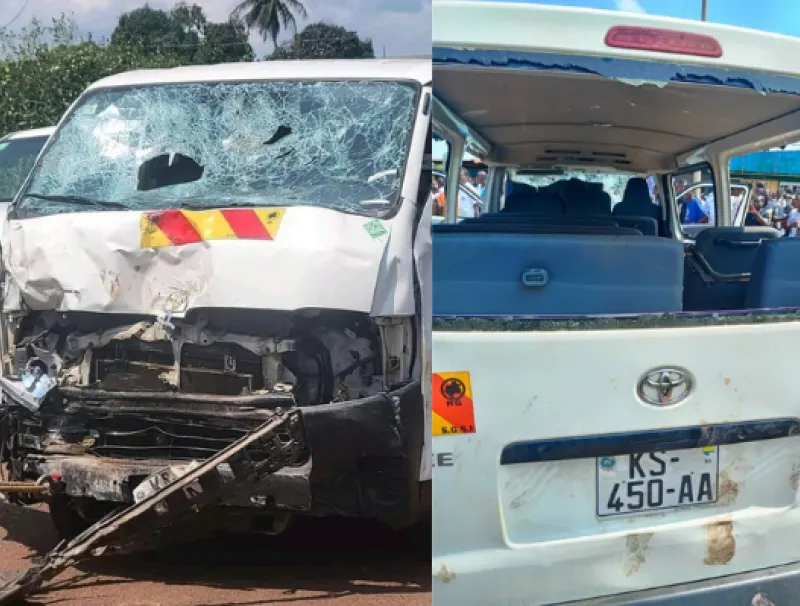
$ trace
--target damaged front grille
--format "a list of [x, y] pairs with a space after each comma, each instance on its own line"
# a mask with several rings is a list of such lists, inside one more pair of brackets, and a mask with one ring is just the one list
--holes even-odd
[[13, 429], [12, 457], [21, 464], [50, 456], [92, 455], [103, 458], [172, 461], [202, 460], [241, 438], [277, 411], [373, 396], [386, 388], [385, 372], [402, 373], [399, 364], [384, 363], [379, 326], [365, 314], [322, 310], [295, 312], [208, 309], [195, 311], [182, 318], [119, 317], [109, 314], [39, 312], [24, 317], [15, 331], [13, 365], [6, 374], [34, 414]]
[[187, 420], [107, 414], [100, 417], [95, 417], [88, 422], [83, 436], [80, 441], [88, 453], [103, 456], [134, 459], [189, 459], [204, 459], [243, 437], [258, 424], [254, 422], [238, 427], [221, 427], [217, 424]]
[[[62, 391], [63, 402], [41, 408], [38, 418], [26, 418], [17, 426], [20, 446], [47, 454], [89, 454], [101, 457], [148, 460], [203, 460], [243, 437], [278, 411], [292, 407], [291, 396], [274, 394], [261, 396], [207, 398], [185, 394], [163, 394], [159, 397], [145, 394], [129, 393], [127, 398], [119, 393], [64, 387]], [[268, 453], [253, 451], [252, 457], [258, 461]]]
[[156, 391], [173, 388], [177, 382], [184, 393], [213, 393], [221, 395], [238, 395], [263, 390], [266, 386], [261, 357], [234, 343], [227, 343], [212, 347], [184, 343], [180, 353], [179, 377], [176, 382], [175, 358], [171, 342], [146, 343], [139, 341], [115, 341], [93, 352], [93, 374], [89, 380], [106, 390]]

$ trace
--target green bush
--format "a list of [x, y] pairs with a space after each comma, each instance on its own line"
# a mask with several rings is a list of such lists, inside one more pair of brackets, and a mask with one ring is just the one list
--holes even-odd
[[90, 40], [76, 44], [40, 49], [34, 53], [0, 63], [0, 135], [13, 131], [54, 125], [80, 93], [91, 83], [104, 77], [128, 70], [145, 68], [172, 67], [182, 64], [178, 57], [162, 54], [146, 54], [127, 47], [98, 45]]
[[35, 19], [27, 26], [16, 32], [0, 29], [0, 136], [13, 131], [54, 125], [68, 108], [88, 85], [106, 76], [135, 69], [160, 68], [190, 64], [253, 60], [253, 54], [244, 24], [234, 21], [219, 23], [208, 22], [199, 6], [180, 3], [169, 12], [143, 7], [122, 15], [109, 43], [99, 43], [91, 39], [82, 39], [73, 20], [65, 16], [53, 20], [49, 26]]

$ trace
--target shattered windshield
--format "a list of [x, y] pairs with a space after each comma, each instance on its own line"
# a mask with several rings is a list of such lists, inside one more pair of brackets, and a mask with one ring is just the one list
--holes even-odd
[[39, 153], [47, 140], [47, 136], [37, 136], [0, 141], [0, 202], [8, 202], [12, 200], [30, 172]]
[[251, 82], [154, 85], [99, 91], [86, 97], [65, 122], [41, 162], [17, 208], [22, 216], [105, 210], [309, 205], [365, 214], [397, 204], [415, 113], [416, 88], [408, 83], [367, 81], [290, 82], [263, 81]]

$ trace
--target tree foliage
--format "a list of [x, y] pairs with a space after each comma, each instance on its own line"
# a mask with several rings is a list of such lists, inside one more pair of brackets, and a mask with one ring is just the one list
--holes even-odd
[[112, 35], [111, 43], [106, 44], [80, 37], [75, 22], [65, 15], [48, 25], [36, 20], [18, 31], [0, 31], [0, 136], [12, 131], [54, 125], [87, 85], [104, 77], [128, 70], [179, 66], [194, 63], [212, 63], [253, 59], [253, 52], [247, 40], [247, 29], [239, 22], [210, 23], [198, 6], [181, 4], [168, 13], [147, 8], [138, 9], [120, 17], [120, 23]]
[[109, 75], [133, 69], [178, 66], [181, 60], [174, 56], [155, 53], [144, 55], [127, 48], [103, 46], [90, 41], [83, 41], [72, 45], [63, 45], [39, 50], [35, 53], [0, 63], [0, 89], [3, 93], [0, 97], [0, 132], [5, 133], [18, 130], [53, 125], [58, 121], [68, 107], [90, 83]]
[[170, 11], [154, 9], [146, 5], [121, 15], [111, 37], [111, 47], [138, 48], [144, 54], [152, 52], [175, 55], [185, 64], [253, 61], [254, 53], [249, 43], [247, 29], [242, 22], [232, 19], [224, 23], [214, 23], [208, 21], [201, 7], [180, 2]]
[[[47, 24], [34, 19], [27, 26], [13, 31], [0, 29], [0, 136], [12, 131], [54, 125], [88, 85], [104, 77], [127, 70], [252, 60], [253, 52], [248, 40], [248, 27], [254, 27], [268, 37], [277, 36], [281, 29], [294, 25], [294, 16], [305, 17], [305, 10], [299, 0], [255, 0], [243, 2], [238, 9], [248, 9], [239, 20], [235, 12], [230, 21], [222, 23], [209, 22], [199, 5], [181, 3], [169, 11], [156, 10], [146, 5], [122, 15], [108, 43], [81, 36], [73, 19], [63, 16]], [[268, 59], [361, 58], [375, 56], [371, 40], [359, 38], [356, 32], [325, 23], [314, 23], [295, 35], [291, 40], [275, 49]]]
[[279, 46], [268, 58], [273, 60], [282, 59], [349, 59], [374, 58], [373, 42], [369, 39], [360, 39], [357, 32], [348, 30], [342, 27], [321, 22], [309, 25], [287, 42]]
[[304, 4], [299, 0], [244, 0], [233, 10], [232, 17], [237, 20], [241, 19], [250, 30], [255, 29], [265, 42], [269, 38], [277, 48], [277, 39], [282, 30], [290, 29], [296, 34], [296, 18], [306, 19], [307, 13]]

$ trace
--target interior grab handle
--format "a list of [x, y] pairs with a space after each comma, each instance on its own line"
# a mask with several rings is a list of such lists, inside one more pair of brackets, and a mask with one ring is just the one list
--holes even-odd
[[760, 246], [763, 240], [761, 239], [757, 240], [745, 241], [741, 241], [725, 239], [715, 239], [715, 243], [723, 245], [728, 247], [735, 248], [749, 248], [756, 247]]
[[522, 272], [521, 280], [523, 285], [529, 287], [544, 287], [549, 281], [549, 275], [546, 270], [537, 268], [535, 269], [527, 269]]

